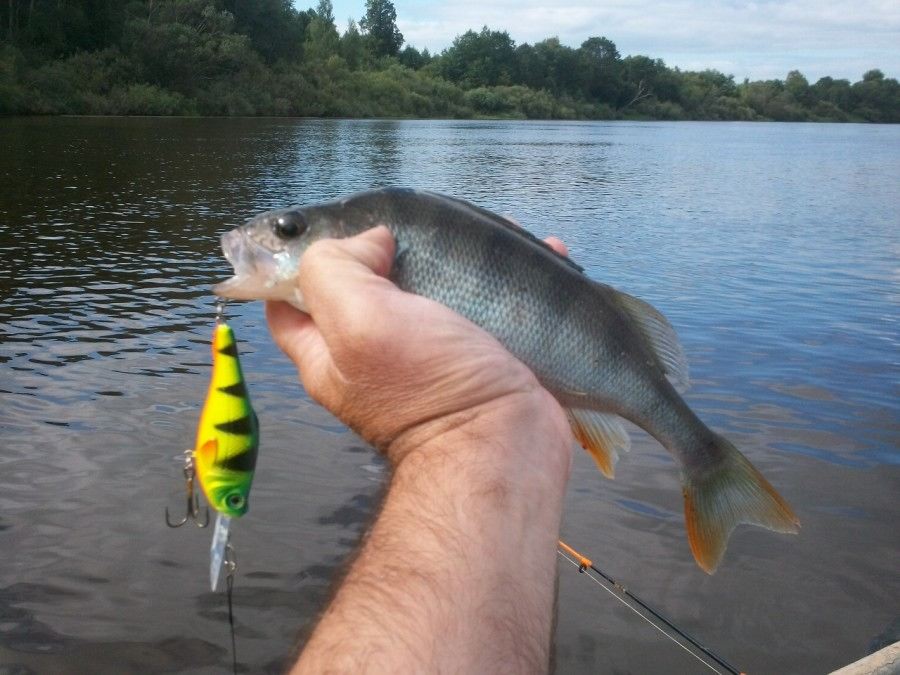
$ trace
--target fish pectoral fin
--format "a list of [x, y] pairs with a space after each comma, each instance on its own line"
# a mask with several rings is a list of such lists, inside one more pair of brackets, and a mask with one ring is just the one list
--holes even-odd
[[619, 450], [626, 451], [630, 450], [630, 438], [619, 417], [614, 414], [585, 409], [567, 408], [567, 412], [572, 430], [575, 437], [585, 450], [591, 455], [601, 472], [608, 478], [613, 478]]
[[690, 547], [697, 563], [708, 574], [714, 573], [725, 551], [730, 534], [739, 523], [758, 525], [779, 532], [796, 534], [799, 530], [799, 520], [787, 503], [751, 463], [726, 439], [717, 435], [713, 441], [722, 459], [717, 466], [683, 474], [683, 488], [686, 524]]
[[656, 308], [644, 301], [617, 290], [618, 298], [627, 312], [635, 321], [641, 333], [647, 340], [673, 385], [680, 392], [686, 391], [690, 386], [688, 363], [682, 346], [672, 325]]

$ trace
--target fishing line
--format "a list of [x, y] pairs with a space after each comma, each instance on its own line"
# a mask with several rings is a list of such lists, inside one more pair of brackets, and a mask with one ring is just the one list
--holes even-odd
[[[589, 559], [583, 556], [560, 540], [558, 554], [578, 569], [580, 573], [585, 574], [607, 592], [666, 637], [709, 669], [721, 675], [720, 671], [694, 651], [626, 600], [628, 598], [646, 612], [673, 631], [732, 675], [746, 675], [681, 629], [659, 612], [651, 607], [592, 563]], [[587, 570], [592, 570], [603, 578], [604, 582]]]
[[227, 565], [226, 584], [226, 591], [232, 651], [232, 663], [234, 675], [237, 675], [236, 642], [233, 608], [233, 593], [234, 575], [236, 568], [236, 563], [234, 550], [229, 542], [226, 546], [226, 559], [225, 564]]

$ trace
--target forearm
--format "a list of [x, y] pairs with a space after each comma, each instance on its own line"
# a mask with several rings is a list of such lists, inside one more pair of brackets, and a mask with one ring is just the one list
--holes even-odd
[[545, 392], [495, 403], [460, 420], [448, 421], [439, 433], [414, 434], [405, 440], [382, 510], [344, 582], [309, 641], [294, 672], [541, 672], [547, 670], [552, 626], [556, 562], [555, 549], [570, 458], [569, 436], [561, 412]]

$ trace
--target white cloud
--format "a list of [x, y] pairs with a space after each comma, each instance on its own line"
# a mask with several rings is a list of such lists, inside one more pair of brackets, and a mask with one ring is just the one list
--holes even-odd
[[[641, 54], [665, 60], [668, 65], [688, 69], [714, 68], [735, 76], [738, 81], [746, 77], [753, 79], [783, 78], [789, 70], [800, 69], [812, 82], [824, 75], [858, 80], [867, 69], [880, 68], [890, 77], [900, 77], [900, 3], [895, 0], [855, 0], [849, 3], [830, 0], [566, 0], [555, 2], [533, 0], [394, 0], [399, 26], [408, 44], [438, 52], [450, 45], [455, 36], [486, 25], [495, 30], [507, 30], [517, 43], [534, 42], [556, 35], [566, 45], [577, 46], [589, 36], [605, 36], [614, 41], [623, 55]], [[365, 0], [334, 0], [334, 12], [341, 30], [349, 16], [358, 19], [365, 14]], [[315, 0], [295, 0], [299, 9], [315, 5]]]
[[[856, 80], [869, 68], [880, 67], [888, 76], [900, 77], [900, 3], [877, 0], [856, 0], [853, 4], [811, 0], [664, 0], [539, 2], [535, 0], [458, 0], [447, 2], [431, 0], [395, 0], [399, 26], [409, 44], [438, 51], [450, 45], [455, 35], [486, 25], [495, 30], [507, 30], [517, 43], [533, 42], [556, 35], [565, 43], [575, 47], [589, 36], [602, 35], [614, 40], [623, 55], [641, 54], [664, 59], [668, 65], [687, 69], [716, 68], [742, 79], [783, 78], [790, 69], [798, 68], [813, 82], [824, 74]], [[340, 4], [357, 17], [365, 11], [363, 1], [355, 12], [347, 1]]]

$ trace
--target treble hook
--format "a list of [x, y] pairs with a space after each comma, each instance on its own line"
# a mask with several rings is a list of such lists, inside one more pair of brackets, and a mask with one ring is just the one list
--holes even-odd
[[194, 473], [192, 450], [186, 450], [184, 454], [185, 456], [183, 472], [185, 478], [186, 494], [186, 510], [185, 515], [182, 520], [173, 523], [170, 518], [168, 507], [165, 510], [165, 516], [167, 527], [174, 528], [180, 527], [187, 523], [189, 519], [194, 521], [195, 525], [199, 528], [205, 528], [210, 524], [208, 506], [205, 511], [205, 521], [201, 523], [199, 518], [200, 510], [199, 498], [195, 490], [194, 483]]

